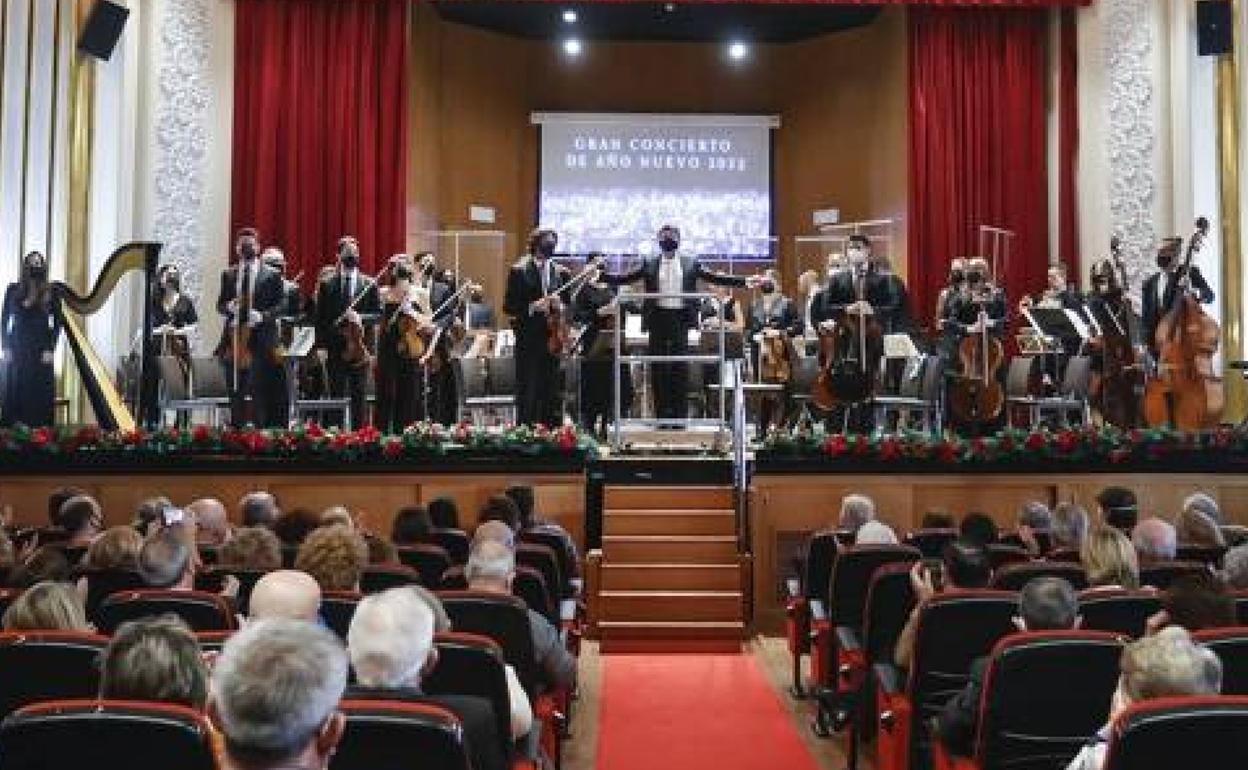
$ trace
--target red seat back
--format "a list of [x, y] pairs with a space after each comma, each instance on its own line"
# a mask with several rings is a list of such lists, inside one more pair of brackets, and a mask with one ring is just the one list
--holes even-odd
[[1217, 653], [1222, 663], [1223, 668], [1221, 693], [1227, 695], [1248, 696], [1248, 627], [1234, 627], [1201, 630], [1193, 634], [1194, 639]]
[[446, 709], [434, 705], [378, 700], [345, 700], [339, 705], [346, 718], [346, 728], [343, 738], [330, 762], [330, 770], [379, 770], [426, 767], [441, 770], [471, 770], [468, 751], [462, 725], [456, 716]]
[[416, 544], [398, 547], [397, 551], [400, 559], [403, 564], [415, 570], [420, 576], [422, 584], [428, 586], [437, 586], [441, 584], [443, 574], [452, 566], [452, 561], [447, 551], [439, 546], [426, 544]]
[[1025, 562], [1005, 565], [994, 574], [991, 586], [1000, 590], [1019, 591], [1031, 580], [1040, 577], [1056, 577], [1064, 579], [1077, 591], [1087, 588], [1087, 576], [1081, 565], [1059, 562]]
[[1210, 696], [1185, 698], [1166, 698], [1143, 701], [1131, 707], [1116, 720], [1110, 739], [1105, 770], [1174, 770], [1178, 768], [1198, 768], [1202, 770], [1237, 770], [1244, 765], [1244, 736], [1248, 734], [1248, 698], [1240, 696]]
[[39, 701], [94, 697], [98, 691], [100, 657], [108, 642], [106, 637], [90, 633], [55, 631], [13, 631], [0, 634], [0, 720], [22, 707]]
[[420, 574], [410, 567], [403, 565], [368, 565], [362, 572], [360, 584], [361, 592], [365, 594], [378, 593], [388, 589], [407, 585], [422, 584]]
[[1176, 560], [1151, 564], [1140, 568], [1140, 585], [1165, 590], [1177, 580], [1186, 576], [1193, 576], [1208, 575], [1210, 571], [1209, 566], [1202, 562]]
[[1092, 589], [1080, 593], [1080, 610], [1083, 629], [1120, 633], [1136, 639], [1144, 634], [1148, 617], [1161, 610], [1160, 599], [1155, 592], [1140, 590], [1119, 590]]
[[439, 595], [455, 630], [485, 636], [495, 641], [502, 648], [506, 661], [514, 668], [521, 683], [532, 698], [541, 692], [540, 672], [536, 661], [528, 612], [524, 602], [515, 597], [477, 591], [441, 591]]
[[502, 757], [511, 756], [512, 750], [510, 715], [511, 711], [510, 698], [505, 670], [506, 662], [502, 648], [490, 638], [476, 634], [457, 632], [443, 632], [435, 635], [434, 642], [438, 657], [435, 669], [422, 679], [422, 689], [429, 695], [464, 695], [478, 697], [490, 703], [496, 720], [496, 733], [502, 741]]
[[98, 627], [103, 632], [111, 634], [124, 622], [140, 618], [172, 613], [183, 619], [193, 631], [232, 630], [238, 628], [233, 606], [230, 602], [218, 594], [196, 591], [178, 591], [166, 589], [143, 589], [122, 591], [112, 594], [103, 601], [98, 612]]
[[828, 592], [830, 599], [828, 609], [830, 621], [835, 625], [861, 629], [868, 592], [872, 575], [881, 567], [894, 564], [912, 564], [921, 558], [921, 552], [914, 547], [898, 545], [854, 545], [841, 550], [833, 567]]
[[345, 642], [357, 606], [363, 595], [353, 591], [323, 591], [320, 612], [325, 624]]

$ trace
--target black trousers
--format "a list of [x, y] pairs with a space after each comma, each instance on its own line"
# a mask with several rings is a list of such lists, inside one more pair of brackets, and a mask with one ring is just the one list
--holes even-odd
[[[598, 417], [602, 418], [604, 427], [614, 420], [614, 383], [611, 370], [612, 359], [594, 360], [582, 360], [580, 374], [580, 425], [587, 430], [593, 430]], [[627, 414], [631, 407], [633, 395], [630, 373], [626, 365], [620, 365], [621, 401], [622, 413]]]
[[366, 401], [366, 389], [368, 377], [368, 366], [349, 366], [342, 360], [341, 353], [331, 350], [328, 357], [327, 366], [330, 394], [337, 399], [345, 397], [350, 400], [351, 414], [351, 425], [345, 427], [352, 429], [367, 424]]
[[[687, 416], [688, 393], [688, 363], [651, 363], [651, 382], [656, 414], [660, 418], [683, 418]], [[648, 349], [650, 355], [683, 356], [688, 354], [686, 315], [684, 309], [669, 309], [657, 308], [650, 313]]]
[[429, 378], [428, 399], [427, 407], [430, 418], [435, 422], [448, 425], [458, 422], [459, 405], [454, 372], [452, 368], [452, 362], [449, 357], [444, 357], [436, 370], [425, 375]]
[[389, 356], [378, 361], [377, 380], [377, 427], [385, 432], [399, 433], [410, 424], [421, 420], [425, 417], [424, 394], [424, 368], [420, 366], [417, 360], [396, 356]]
[[522, 424], [545, 424], [549, 426], [557, 425], [561, 422], [558, 405], [559, 389], [559, 359], [548, 352], [545, 334], [538, 336], [518, 335], [515, 351], [517, 423]]
[[[250, 422], [260, 427], [269, 428], [286, 427], [289, 414], [281, 407], [286, 398], [283, 374], [279, 366], [274, 363], [272, 349], [253, 353], [250, 367], [239, 373], [238, 387], [231, 392], [231, 422], [236, 426], [242, 426]], [[233, 388], [232, 364], [227, 361], [223, 365], [227, 382]], [[251, 412], [249, 416], [246, 401], [249, 396], [251, 400]]]

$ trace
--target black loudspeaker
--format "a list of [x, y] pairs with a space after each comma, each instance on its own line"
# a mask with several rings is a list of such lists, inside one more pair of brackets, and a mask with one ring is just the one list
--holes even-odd
[[109, 60], [119, 40], [130, 12], [128, 8], [110, 0], [96, 0], [87, 18], [78, 40], [78, 49], [94, 57], [105, 61]]
[[1196, 5], [1198, 54], [1204, 56], [1227, 54], [1232, 51], [1233, 29], [1232, 3], [1228, 0], [1200, 0]]

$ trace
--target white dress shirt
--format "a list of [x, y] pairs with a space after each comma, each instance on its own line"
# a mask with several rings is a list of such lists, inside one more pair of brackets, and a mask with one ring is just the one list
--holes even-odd
[[353, 300], [358, 289], [359, 279], [359, 272], [357, 267], [352, 269], [344, 269], [342, 273], [345, 285], [345, 296], [348, 304]]
[[[250, 296], [254, 305], [255, 286], [262, 263], [258, 258], [249, 263], [245, 260], [241, 261], [238, 265], [236, 277], [236, 298], [241, 306], [244, 294]], [[244, 277], [249, 277], [249, 285], [244, 288]], [[248, 276], [248, 268], [250, 265], [250, 273]]]
[[[660, 257], [658, 284], [658, 290], [663, 293], [679, 293], [683, 291], [683, 274], [680, 258], [674, 254], [670, 256], [664, 255]], [[666, 309], [681, 309], [685, 306], [681, 298], [666, 298], [657, 301], [657, 306]]]

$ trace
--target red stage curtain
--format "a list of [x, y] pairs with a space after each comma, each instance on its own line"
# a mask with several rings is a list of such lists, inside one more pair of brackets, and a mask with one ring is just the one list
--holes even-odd
[[364, 268], [371, 270], [405, 245], [408, 74], [407, 57], [407, 0], [237, 0], [236, 31], [232, 212], [233, 226], [257, 226], [263, 243], [284, 248], [292, 277], [302, 270], [304, 287], [314, 283], [319, 267], [331, 259], [338, 236], [351, 233], [359, 239]]
[[920, 320], [930, 324], [938, 292], [946, 278], [949, 259], [977, 253], [979, 224], [1007, 227], [1016, 233], [1010, 262], [998, 279], [1004, 283], [1011, 306], [1025, 292], [1043, 287], [1048, 255], [1045, 96], [1047, 11], [1026, 9], [950, 9], [917, 7], [909, 9], [910, 148], [908, 281]]

